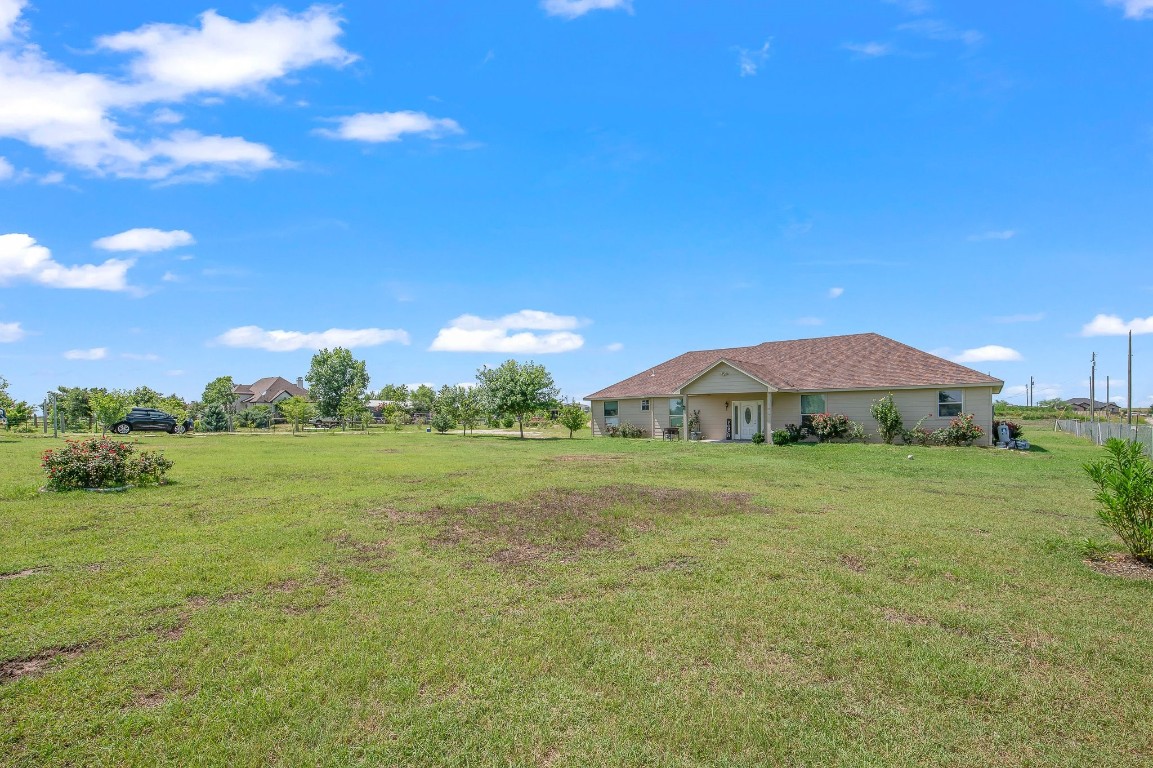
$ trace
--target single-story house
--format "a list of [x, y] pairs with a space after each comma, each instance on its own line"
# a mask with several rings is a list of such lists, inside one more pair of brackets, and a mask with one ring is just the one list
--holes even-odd
[[871, 415], [871, 403], [891, 392], [908, 428], [927, 416], [923, 425], [931, 430], [949, 425], [951, 419], [965, 412], [992, 438], [993, 396], [1001, 391], [1004, 381], [874, 333], [764, 343], [755, 346], [688, 352], [585, 397], [591, 403], [593, 435], [606, 435], [606, 428], [628, 422], [652, 436], [670, 435], [687, 439], [686, 419], [699, 410], [702, 440], [750, 440], [757, 432], [767, 435], [790, 424], [804, 425], [819, 413], [839, 413], [863, 424], [873, 440], [878, 428]]
[[243, 410], [255, 405], [272, 405], [294, 397], [308, 397], [308, 392], [303, 386], [303, 378], [298, 378], [295, 384], [281, 377], [277, 376], [263, 378], [250, 385], [236, 385], [233, 389], [237, 410]]
[[[1063, 405], [1074, 411], [1086, 413], [1090, 411], [1090, 398], [1072, 398], [1063, 402]], [[1103, 402], [1094, 400], [1094, 410], [1107, 413], [1111, 415], [1116, 415], [1121, 412], [1121, 408], [1116, 404], [1112, 402]]]

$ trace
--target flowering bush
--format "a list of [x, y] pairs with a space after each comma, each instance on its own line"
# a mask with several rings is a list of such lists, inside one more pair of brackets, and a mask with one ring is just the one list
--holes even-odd
[[975, 424], [973, 414], [963, 414], [951, 420], [949, 427], [944, 430], [946, 443], [950, 445], [970, 445], [984, 435], [984, 430], [979, 426]]
[[46, 450], [42, 456], [42, 466], [48, 476], [47, 487], [52, 490], [61, 491], [89, 488], [108, 488], [129, 485], [165, 484], [167, 471], [174, 465], [159, 452], [141, 452], [138, 456], [131, 445], [110, 439], [94, 437], [75, 441], [68, 440], [63, 448]]
[[850, 421], [844, 414], [835, 414], [823, 413], [812, 416], [811, 429], [820, 442], [824, 442], [844, 437], [850, 430]]

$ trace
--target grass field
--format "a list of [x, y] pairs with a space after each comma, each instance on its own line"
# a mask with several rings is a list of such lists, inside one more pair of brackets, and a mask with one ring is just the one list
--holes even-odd
[[536, 440], [401, 433], [148, 437], [176, 462], [171, 486], [110, 494], [41, 494], [38, 455], [52, 440], [0, 437], [0, 575], [0, 612], [0, 766], [308, 765], [525, 766], [1001, 765], [1148, 766], [1153, 760], [1153, 583], [1100, 575], [1083, 563], [1084, 538], [1111, 539], [1097, 524], [1081, 464], [1100, 451], [1073, 437], [1034, 430], [1035, 452], [846, 445], [767, 447], [604, 440]]

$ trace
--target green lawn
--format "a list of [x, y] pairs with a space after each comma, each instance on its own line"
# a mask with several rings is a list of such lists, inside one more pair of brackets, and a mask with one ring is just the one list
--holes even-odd
[[38, 453], [54, 441], [0, 436], [0, 573], [34, 572], [0, 580], [0, 661], [35, 673], [0, 680], [0, 765], [762, 766], [767, 765], [1150, 765], [1153, 751], [1153, 583], [1099, 575], [1082, 563], [1084, 538], [1111, 539], [1097, 524], [1081, 465], [1100, 451], [1073, 437], [1036, 430], [1034, 452], [848, 445], [768, 447], [605, 440], [533, 440], [378, 432], [340, 434], [147, 437], [176, 461], [172, 485], [117, 494], [39, 494]]

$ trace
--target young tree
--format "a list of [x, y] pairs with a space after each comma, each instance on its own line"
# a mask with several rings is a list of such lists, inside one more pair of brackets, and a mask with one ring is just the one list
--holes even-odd
[[526, 416], [539, 409], [546, 408], [558, 398], [559, 392], [551, 376], [545, 367], [530, 361], [520, 364], [510, 359], [496, 369], [482, 368], [477, 372], [477, 380], [487, 390], [489, 406], [494, 412], [512, 415], [519, 425], [521, 438], [524, 438], [523, 421]]
[[356, 360], [348, 349], [337, 347], [332, 350], [322, 349], [313, 356], [308, 374], [306, 378], [309, 384], [309, 392], [321, 416], [330, 417], [341, 416], [341, 402], [350, 395], [360, 400], [364, 398], [369, 382], [365, 361]]
[[292, 425], [294, 433], [307, 421], [315, 416], [316, 410], [314, 404], [302, 397], [293, 397], [288, 400], [280, 402], [278, 406], [279, 410]]
[[208, 383], [204, 389], [201, 399], [201, 404], [205, 406], [217, 404], [227, 407], [233, 402], [235, 398], [233, 391], [235, 385], [231, 376], [221, 376]]
[[410, 395], [409, 400], [413, 413], [420, 413], [429, 414], [433, 409], [433, 405], [436, 398], [436, 392], [428, 385], [421, 384], [412, 391]]
[[102, 429], [102, 434], [106, 433], [111, 426], [125, 417], [131, 405], [131, 399], [130, 394], [121, 390], [114, 390], [110, 391], [94, 391], [89, 394], [89, 401], [91, 409]]
[[371, 416], [371, 411], [368, 406], [363, 389], [359, 394], [351, 389], [344, 393], [339, 403], [338, 414], [346, 425], [353, 422], [366, 423]]
[[208, 432], [223, 432], [228, 430], [228, 416], [224, 406], [218, 403], [214, 403], [205, 407], [201, 420], [201, 424], [204, 430]]
[[463, 430], [467, 432], [473, 431], [482, 421], [487, 406], [486, 402], [487, 394], [481, 386], [468, 387], [458, 386], [457, 405], [457, 415]]
[[407, 385], [402, 385], [389, 384], [382, 387], [377, 396], [377, 399], [401, 405], [407, 403], [410, 397], [409, 389]]
[[129, 393], [130, 405], [134, 407], [157, 408], [161, 408], [164, 397], [161, 393], [146, 386], [142, 386], [136, 388]]
[[576, 402], [571, 402], [562, 407], [559, 414], [559, 423], [570, 431], [570, 440], [573, 436], [574, 431], [578, 431], [588, 426], [590, 418], [588, 413]]
[[89, 401], [89, 390], [79, 387], [66, 387], [62, 386], [57, 388], [57, 403], [66, 426], [73, 431], [87, 431], [93, 428], [93, 415]]

